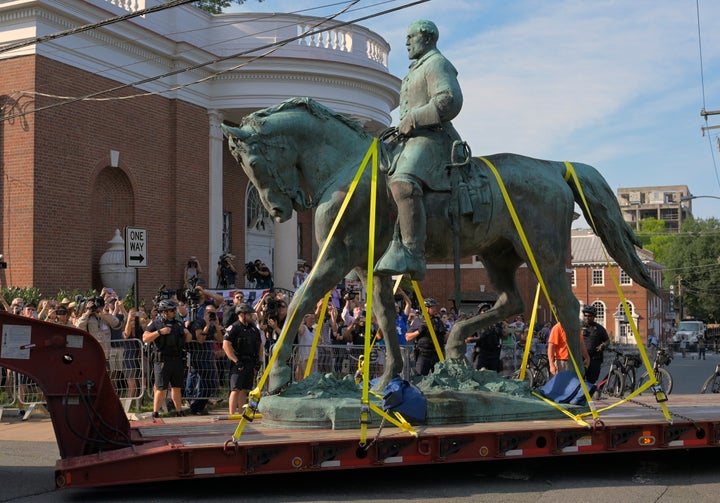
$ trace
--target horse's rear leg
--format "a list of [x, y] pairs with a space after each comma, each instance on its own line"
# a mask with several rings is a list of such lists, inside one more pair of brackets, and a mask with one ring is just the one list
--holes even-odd
[[490, 324], [502, 321], [515, 314], [522, 312], [524, 308], [524, 304], [515, 280], [515, 273], [519, 263], [519, 259], [511, 260], [503, 259], [495, 258], [485, 259], [485, 264], [487, 269], [490, 282], [499, 294], [498, 300], [490, 310], [482, 314], [457, 323], [453, 327], [446, 343], [446, 358], [456, 360], [464, 359], [467, 347], [465, 339]]
[[579, 302], [573, 293], [564, 267], [554, 274], [545, 276], [544, 279], [550, 298], [551, 303], [554, 305], [558, 319], [566, 333], [568, 346], [579, 368], [584, 370], [581, 346], [583, 343], [581, 339], [581, 327], [579, 306]]
[[377, 392], [383, 392], [392, 379], [401, 374], [403, 370], [403, 362], [396, 330], [396, 321], [397, 315], [392, 288], [392, 278], [388, 276], [375, 276], [373, 286], [373, 313], [382, 332], [386, 347], [385, 363], [382, 374], [378, 378], [373, 388]]

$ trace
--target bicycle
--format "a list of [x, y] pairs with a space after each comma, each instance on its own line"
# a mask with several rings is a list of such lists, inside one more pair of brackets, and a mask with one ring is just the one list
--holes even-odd
[[[525, 378], [533, 389], [538, 388], [547, 383], [550, 379], [549, 361], [547, 355], [543, 353], [537, 354], [533, 351], [530, 351], [530, 353], [526, 368]], [[512, 379], [520, 379], [520, 369], [516, 369], [511, 376]]]
[[596, 384], [597, 388], [594, 394], [594, 399], [599, 399], [604, 395], [616, 397], [622, 397], [626, 393], [634, 391], [636, 383], [635, 368], [638, 368], [642, 363], [638, 355], [625, 354], [616, 349], [608, 347], [607, 349], [615, 354], [614, 358], [609, 368], [607, 376]]
[[[653, 372], [657, 381], [660, 385], [665, 394], [670, 394], [673, 387], [673, 378], [669, 371], [662, 367], [670, 365], [673, 356], [664, 348], [657, 348], [657, 352], [653, 364]], [[649, 373], [646, 371], [640, 378], [639, 385], [644, 384], [649, 378]]]
[[713, 374], [710, 375], [705, 382], [700, 392], [701, 394], [708, 393], [720, 393], [720, 364], [717, 364]]

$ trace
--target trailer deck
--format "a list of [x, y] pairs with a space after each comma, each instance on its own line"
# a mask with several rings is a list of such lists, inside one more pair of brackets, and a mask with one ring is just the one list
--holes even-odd
[[[247, 423], [239, 440], [231, 441], [238, 422], [205, 416], [129, 421], [107, 375], [103, 350], [93, 337], [82, 331], [0, 312], [2, 343], [1, 366], [29, 375], [43, 389], [61, 455], [56, 464], [55, 487], [93, 487], [159, 481], [362, 468], [467, 462], [681, 449], [716, 448], [720, 445], [720, 394], [690, 395], [671, 395], [666, 403], [672, 421], [668, 421], [651, 394], [644, 394], [627, 403], [602, 411], [598, 420], [587, 418], [585, 423], [570, 418], [492, 422], [435, 426], [414, 425], [417, 436], [390, 425], [379, 430], [380, 418], [374, 415], [366, 447], [360, 448], [360, 430], [304, 429], [281, 429], [263, 425], [262, 419]], [[614, 403], [610, 399], [594, 402], [599, 409]]]

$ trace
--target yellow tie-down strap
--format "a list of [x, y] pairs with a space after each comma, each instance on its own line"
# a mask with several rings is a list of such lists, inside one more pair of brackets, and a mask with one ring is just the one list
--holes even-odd
[[[535, 258], [523, 228], [508, 192], [496, 167], [485, 157], [479, 158], [489, 167], [495, 177], [519, 236], [522, 243], [531, 266], [542, 290], [550, 307], [556, 322], [559, 322], [553, 303], [551, 299], [541, 272]], [[582, 375], [573, 355], [569, 352], [570, 359], [580, 382], [584, 395], [589, 403], [587, 404], [592, 404], [592, 400]], [[569, 416], [574, 417], [572, 413], [563, 408], [559, 404], [555, 404], [556, 407], [562, 410]], [[591, 405], [591, 412], [595, 415], [594, 409]]]
[[[256, 413], [262, 391], [266, 384], [271, 370], [276, 362], [279, 348], [287, 337], [289, 327], [297, 313], [297, 302], [295, 308], [289, 313], [280, 335], [276, 344], [276, 349], [271, 356], [263, 374], [259, 380], [256, 388], [248, 393], [248, 407], [229, 442], [238, 443], [247, 422], [252, 421], [252, 416]], [[377, 139], [374, 139], [349, 187], [337, 216], [318, 254], [316, 262], [322, 261], [326, 254], [331, 239], [336, 231], [343, 216], [357, 187], [371, 156], [375, 156], [375, 163], [377, 163]], [[295, 294], [301, 298], [305, 293], [306, 287], [313, 279], [318, 269], [312, 268], [308, 277]]]
[[[667, 398], [664, 392], [661, 388], [640, 338], [638, 329], [620, 285], [610, 259], [604, 246], [602, 246], [608, 269], [619, 296], [627, 319], [630, 326], [644, 366], [648, 375], [648, 381], [642, 385], [620, 401], [607, 407], [599, 409], [601, 412], [612, 408], [633, 398], [647, 389], [653, 387], [656, 399], [660, 405], [664, 416], [668, 422], [673, 422], [666, 404]], [[590, 223], [595, 233], [596, 226], [591, 212], [585, 196], [574, 168], [570, 162], [565, 161], [566, 170], [565, 179], [567, 181], [571, 178], [576, 186], [586, 213], [589, 217]]]
[[[508, 192], [496, 168], [488, 159], [480, 157], [494, 174], [502, 194], [527, 254], [530, 263], [539, 281], [539, 286], [543, 291], [550, 306], [554, 317], [557, 323], [557, 315], [527, 239]], [[624, 307], [643, 361], [650, 377], [649, 381], [636, 390], [619, 403], [623, 403], [645, 390], [658, 384], [650, 363], [644, 348], [639, 342], [639, 333], [630, 312], [616, 276], [613, 270], [608, 255], [603, 247], [608, 266]], [[597, 420], [599, 412], [613, 407], [617, 404], [601, 409], [597, 409], [573, 355], [569, 353], [574, 368], [579, 378], [582, 390], [589, 406], [589, 412], [581, 415], [591, 415]], [[577, 188], [586, 211], [590, 218], [593, 229], [595, 227], [590, 210], [574, 169], [571, 163], [565, 162], [566, 169], [565, 180], [573, 179]], [[667, 420], [671, 421], [669, 413], [665, 404], [660, 398], [662, 391], [655, 393]], [[543, 398], [569, 416], [579, 418], [561, 406]], [[526, 364], [528, 352], [527, 349], [523, 359], [523, 368]]]

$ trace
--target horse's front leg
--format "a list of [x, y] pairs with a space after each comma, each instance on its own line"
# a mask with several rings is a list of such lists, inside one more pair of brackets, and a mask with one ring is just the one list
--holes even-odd
[[333, 289], [342, 276], [338, 278], [329, 274], [327, 268], [317, 265], [318, 270], [313, 272], [309, 278], [305, 280], [294, 296], [288, 307], [288, 314], [283, 326], [284, 338], [273, 348], [275, 360], [268, 377], [268, 389], [271, 394], [279, 392], [291, 382], [292, 370], [287, 362], [292, 353], [294, 339], [305, 314], [314, 312], [318, 300], [323, 298], [327, 292]]
[[392, 278], [388, 276], [376, 276], [373, 286], [373, 313], [376, 318], [385, 342], [386, 352], [385, 365], [382, 373], [373, 387], [373, 391], [383, 393], [390, 381], [403, 372], [403, 362], [396, 330], [396, 321], [397, 315], [392, 288]]

